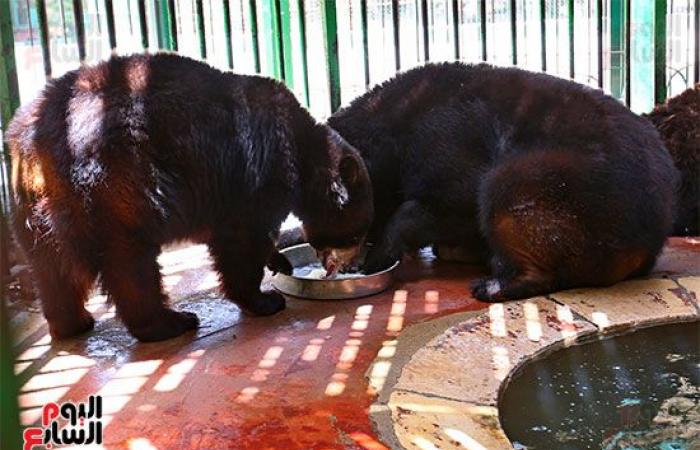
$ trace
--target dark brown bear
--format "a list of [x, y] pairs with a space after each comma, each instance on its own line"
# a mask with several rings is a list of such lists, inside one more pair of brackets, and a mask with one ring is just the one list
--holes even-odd
[[649, 271], [672, 226], [676, 170], [654, 127], [611, 97], [571, 81], [511, 68], [451, 63], [421, 67], [402, 74], [367, 93], [329, 119], [329, 124], [362, 153], [373, 184], [376, 218], [368, 239], [377, 243], [365, 266], [368, 272], [385, 266], [406, 252], [431, 244], [461, 247], [490, 260], [493, 276], [475, 281], [472, 287], [474, 297], [488, 301], [522, 298], [573, 287], [608, 285]]
[[690, 236], [696, 236], [700, 234], [700, 83], [691, 88], [659, 105], [646, 117], [652, 121], [657, 128], [675, 164], [681, 175], [681, 181], [678, 198], [678, 212], [673, 229], [673, 235]]
[[267, 315], [284, 309], [284, 298], [277, 293], [259, 292], [264, 267], [272, 255], [279, 225], [291, 210], [304, 221], [311, 244], [319, 247], [357, 247], [372, 220], [371, 188], [364, 164], [356, 151], [328, 127], [316, 123], [282, 84], [269, 79], [220, 72], [200, 62], [170, 54], [111, 58], [108, 62], [70, 72], [49, 84], [39, 98], [19, 111], [8, 128], [7, 139], [12, 157], [15, 200], [14, 227], [17, 239], [29, 258], [51, 334], [58, 339], [89, 331], [95, 322], [83, 305], [98, 273], [128, 331], [143, 342], [171, 338], [197, 326], [197, 316], [168, 309], [156, 260], [162, 244], [186, 238], [208, 244], [226, 295], [252, 314]]

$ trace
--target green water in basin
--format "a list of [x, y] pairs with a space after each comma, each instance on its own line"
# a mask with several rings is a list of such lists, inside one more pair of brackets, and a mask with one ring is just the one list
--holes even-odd
[[656, 449], [661, 450], [700, 450], [700, 321], [645, 329], [626, 335], [564, 349], [526, 365], [506, 387], [500, 402], [501, 422], [509, 438], [519, 449], [556, 450], [599, 449], [614, 450]]

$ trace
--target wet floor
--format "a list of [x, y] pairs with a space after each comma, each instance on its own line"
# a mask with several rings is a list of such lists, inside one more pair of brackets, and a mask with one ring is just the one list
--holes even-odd
[[604, 449], [608, 450], [639, 449], [677, 450], [700, 449], [700, 322], [695, 322], [644, 329], [630, 334], [559, 351], [543, 359], [528, 364], [507, 387], [500, 403], [502, 424], [509, 438], [520, 445], [515, 448], [576, 450], [585, 449]]
[[[103, 296], [95, 295], [87, 306], [98, 321], [95, 331], [77, 339], [52, 343], [38, 307], [18, 298], [9, 305], [18, 356], [15, 370], [19, 377], [21, 418], [24, 425], [36, 424], [46, 402], [84, 401], [93, 393], [103, 395], [104, 419], [104, 448], [111, 450], [244, 449], [382, 449], [368, 416], [368, 409], [375, 397], [366, 373], [371, 362], [408, 325], [459, 311], [484, 309], [489, 305], [473, 300], [468, 291], [469, 280], [484, 274], [483, 269], [457, 264], [435, 262], [428, 257], [404, 263], [397, 271], [397, 280], [388, 292], [362, 299], [339, 301], [312, 301], [289, 298], [286, 310], [272, 317], [258, 318], [245, 316], [219, 293], [216, 274], [211, 271], [211, 262], [203, 246], [192, 246], [166, 252], [161, 258], [163, 281], [175, 308], [197, 312], [202, 323], [198, 332], [160, 343], [140, 344], [128, 335]], [[691, 242], [675, 240], [660, 262], [661, 270], [683, 270], [698, 261], [698, 245]]]
[[430, 257], [404, 263], [397, 271], [397, 280], [390, 290], [369, 298], [340, 301], [313, 301], [289, 298], [286, 310], [272, 317], [261, 318], [245, 316], [218, 292], [216, 275], [211, 271], [209, 257], [203, 246], [192, 246], [165, 253], [160, 259], [165, 285], [176, 308], [196, 312], [202, 321], [197, 333], [158, 343], [141, 344], [128, 335], [101, 294], [93, 296], [87, 307], [98, 320], [95, 331], [78, 339], [52, 343], [37, 305], [11, 304], [18, 354], [16, 366], [21, 388], [19, 400], [23, 425], [38, 423], [42, 404], [53, 401], [83, 401], [96, 392], [104, 397], [104, 447], [110, 450], [239, 449], [380, 449], [385, 447], [376, 440], [367, 412], [374, 397], [364, 373], [386, 340], [393, 340], [401, 330], [412, 323], [452, 312], [483, 308], [487, 306], [471, 298], [467, 282], [483, 271], [464, 265], [435, 263]]

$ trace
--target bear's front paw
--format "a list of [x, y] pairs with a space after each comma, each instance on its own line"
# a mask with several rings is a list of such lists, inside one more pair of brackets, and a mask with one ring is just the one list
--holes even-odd
[[83, 313], [77, 316], [73, 316], [59, 320], [49, 320], [49, 332], [52, 338], [58, 340], [77, 336], [90, 331], [94, 328], [95, 321], [91, 314], [87, 311], [83, 311]]
[[280, 294], [276, 292], [267, 292], [265, 293], [261, 293], [253, 299], [251, 299], [240, 305], [244, 312], [258, 316], [269, 316], [285, 309], [286, 303], [285, 298]]
[[371, 249], [368, 254], [362, 267], [362, 271], [366, 274], [371, 274], [379, 272], [386, 269], [395, 263], [399, 258], [384, 252], [379, 249]]
[[470, 286], [473, 297], [481, 301], [493, 303], [506, 300], [503, 295], [501, 284], [497, 278], [481, 278], [471, 281]]
[[162, 311], [158, 312], [151, 323], [149, 325], [130, 330], [131, 334], [140, 341], [145, 342], [154, 342], [169, 339], [180, 335], [199, 326], [199, 321], [197, 317], [194, 313], [186, 312], [180, 312], [167, 308]]
[[272, 274], [281, 273], [287, 275], [291, 275], [293, 271], [293, 267], [287, 258], [282, 254], [278, 252], [273, 253], [268, 262], [267, 267], [274, 273]]

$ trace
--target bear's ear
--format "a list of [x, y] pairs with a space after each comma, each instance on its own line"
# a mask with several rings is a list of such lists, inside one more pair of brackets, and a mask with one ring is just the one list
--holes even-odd
[[356, 183], [360, 175], [360, 169], [358, 161], [355, 157], [351, 156], [344, 156], [341, 160], [339, 164], [339, 173], [342, 180], [347, 186], [351, 186]]

